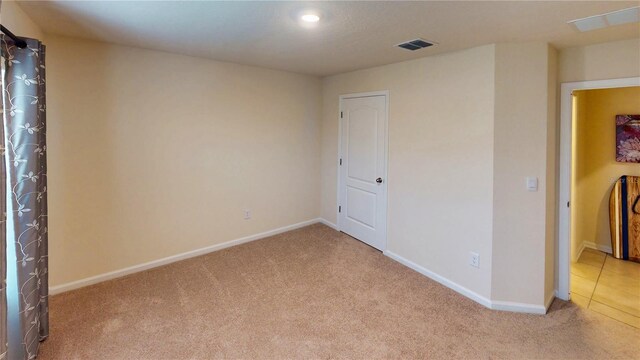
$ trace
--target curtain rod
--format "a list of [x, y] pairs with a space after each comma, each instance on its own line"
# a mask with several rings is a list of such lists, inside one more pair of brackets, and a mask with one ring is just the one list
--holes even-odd
[[16, 46], [22, 49], [26, 48], [28, 46], [27, 45], [26, 41], [20, 38], [15, 35], [5, 27], [2, 25], [0, 25], [0, 30], [13, 40], [14, 40]]

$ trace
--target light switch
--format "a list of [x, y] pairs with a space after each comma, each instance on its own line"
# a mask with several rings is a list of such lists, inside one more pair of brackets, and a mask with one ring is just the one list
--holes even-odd
[[538, 178], [536, 177], [527, 177], [526, 180], [526, 186], [527, 190], [533, 192], [538, 191]]

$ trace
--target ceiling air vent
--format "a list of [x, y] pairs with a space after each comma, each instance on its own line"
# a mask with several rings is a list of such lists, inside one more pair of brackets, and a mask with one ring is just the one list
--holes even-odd
[[412, 40], [396, 45], [399, 47], [408, 50], [413, 51], [429, 47], [435, 45], [435, 43], [422, 39], [414, 39], [416, 40]]

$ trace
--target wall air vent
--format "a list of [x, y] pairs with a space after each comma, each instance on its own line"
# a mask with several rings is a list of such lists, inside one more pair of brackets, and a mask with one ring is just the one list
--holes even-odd
[[435, 45], [436, 45], [436, 43], [422, 39], [418, 38], [420, 39], [411, 40], [397, 45], [399, 47], [408, 50], [413, 51], [429, 47]]

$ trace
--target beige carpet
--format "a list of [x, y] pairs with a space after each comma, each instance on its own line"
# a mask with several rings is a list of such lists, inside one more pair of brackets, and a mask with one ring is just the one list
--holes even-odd
[[60, 295], [51, 297], [51, 336], [41, 346], [40, 359], [187, 359], [228, 358], [232, 359], [333, 358], [369, 359], [374, 358], [482, 358], [591, 358], [596, 359], [639, 358], [640, 331], [622, 323], [557, 299], [546, 316], [491, 311], [384, 256], [379, 252], [349, 237], [320, 224]]

